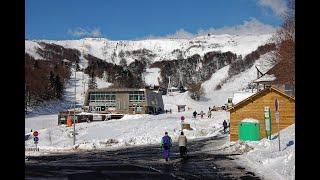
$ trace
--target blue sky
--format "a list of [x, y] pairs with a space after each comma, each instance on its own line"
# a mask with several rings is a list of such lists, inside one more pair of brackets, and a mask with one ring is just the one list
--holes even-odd
[[53, 0], [25, 0], [25, 36], [29, 39], [79, 39], [83, 37], [103, 37], [114, 40], [143, 38], [149, 36], [162, 36], [174, 35], [178, 30], [193, 34], [197, 34], [201, 28], [203, 30], [213, 29], [218, 30], [222, 28], [230, 28], [248, 23], [259, 24], [263, 29], [263, 25], [277, 27], [282, 23], [279, 14], [285, 10], [285, 0], [181, 0]]

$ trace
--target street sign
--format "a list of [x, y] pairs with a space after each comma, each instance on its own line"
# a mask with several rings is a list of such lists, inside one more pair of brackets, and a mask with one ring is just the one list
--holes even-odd
[[276, 112], [275, 113], [276, 122], [279, 123], [279, 119], [280, 113], [278, 111]]
[[270, 123], [269, 113], [267, 112], [265, 115], [265, 129], [266, 131], [270, 131], [271, 130]]
[[34, 137], [34, 141], [36, 142], [40, 139], [38, 137]]
[[33, 134], [33, 136], [38, 136], [39, 133], [36, 131], [34, 131]]
[[271, 112], [269, 107], [267, 106], [265, 107], [264, 108], [264, 114], [265, 124], [266, 136], [270, 138], [268, 139], [271, 139]]
[[279, 102], [277, 98], [275, 100], [275, 111], [278, 112], [279, 108]]

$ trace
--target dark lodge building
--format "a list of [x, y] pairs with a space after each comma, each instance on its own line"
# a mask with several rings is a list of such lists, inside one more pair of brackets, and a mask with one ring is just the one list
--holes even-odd
[[100, 113], [108, 113], [108, 112], [124, 114], [152, 114], [161, 112], [164, 110], [164, 106], [162, 98], [162, 93], [155, 92], [149, 89], [127, 88], [103, 88], [99, 89], [89, 89], [86, 93], [85, 97], [84, 106], [85, 111], [89, 112]]

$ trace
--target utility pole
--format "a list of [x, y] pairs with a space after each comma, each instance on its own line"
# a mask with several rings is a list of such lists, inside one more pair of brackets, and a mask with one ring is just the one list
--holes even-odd
[[170, 81], [171, 77], [172, 76], [167, 77], [169, 78], [168, 86], [167, 93], [169, 95], [171, 95], [171, 79]]
[[76, 104], [76, 62], [75, 64], [75, 84], [74, 82], [75, 86], [75, 94], [74, 109], [74, 114], [73, 123], [74, 127], [73, 125], [74, 129], [73, 136], [73, 145], [75, 145], [76, 139], [76, 133], [75, 135], [76, 131], [75, 133], [76, 129], [75, 125], [76, 123], [76, 118], [75, 114]]

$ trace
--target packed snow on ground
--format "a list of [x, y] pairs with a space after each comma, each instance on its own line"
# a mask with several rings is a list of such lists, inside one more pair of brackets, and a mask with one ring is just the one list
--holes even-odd
[[[76, 145], [73, 147], [73, 137], [72, 135], [73, 127], [66, 127], [66, 125], [53, 125], [48, 128], [38, 130], [39, 134], [39, 142], [38, 146], [43, 151], [49, 151], [53, 149], [70, 149], [75, 148], [79, 150], [88, 150], [109, 148], [116, 147], [122, 147], [134, 145], [151, 144], [158, 144], [165, 131], [167, 131], [173, 140], [177, 140], [178, 135], [180, 134], [179, 130], [181, 129], [181, 116], [185, 117], [185, 123], [189, 123], [193, 130], [184, 130], [186, 136], [190, 139], [213, 136], [217, 134], [222, 128], [222, 120], [228, 117], [228, 113], [224, 111], [213, 113], [213, 117], [209, 119], [205, 117], [202, 120], [199, 116], [197, 119], [192, 119], [192, 114], [191, 110], [186, 112], [174, 112], [171, 114], [149, 115], [145, 114], [141, 115], [125, 115], [122, 119], [105, 121], [98, 121], [87, 123], [80, 123], [76, 124], [76, 132], [78, 133], [76, 137]], [[32, 137], [24, 143], [26, 147], [34, 147], [33, 141]], [[57, 122], [57, 117], [52, 117], [52, 121]]]
[[[281, 151], [279, 151], [278, 140], [278, 134], [273, 134], [271, 140], [265, 138], [259, 141], [244, 141], [229, 142], [218, 148], [223, 151], [230, 153], [239, 153], [242, 155], [236, 156], [238, 164], [242, 166], [255, 173], [264, 179], [269, 180], [277, 179], [282, 180], [288, 180], [295, 179], [295, 124], [294, 124], [280, 131], [281, 147]], [[204, 147], [204, 149], [208, 150], [208, 147]]]

